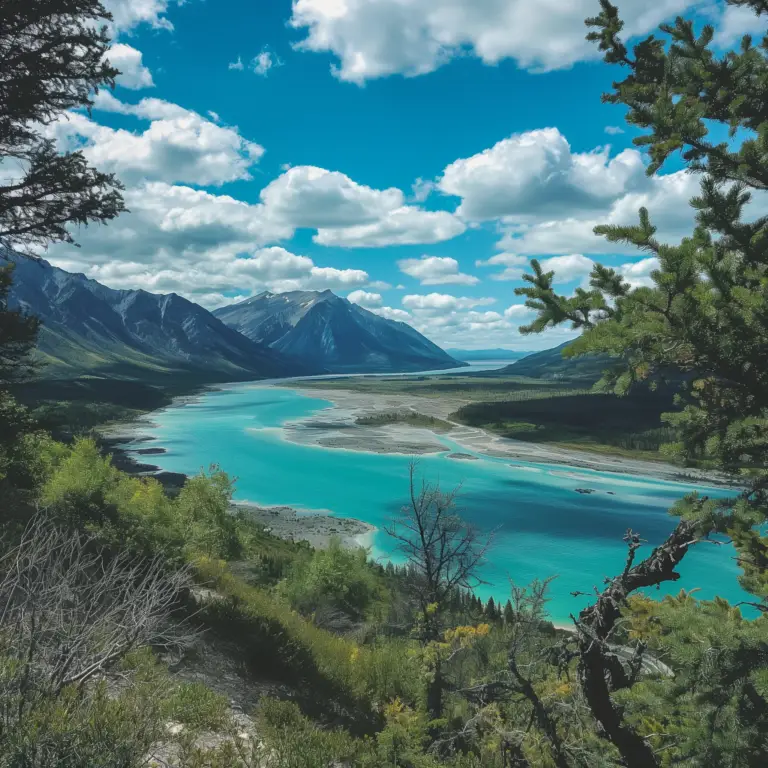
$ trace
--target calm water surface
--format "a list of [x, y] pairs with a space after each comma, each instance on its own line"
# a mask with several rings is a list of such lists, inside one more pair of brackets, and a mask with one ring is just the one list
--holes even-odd
[[[477, 590], [483, 598], [508, 599], [510, 578], [520, 584], [555, 575], [548, 610], [555, 621], [563, 621], [582, 607], [586, 599], [571, 597], [571, 591], [590, 591], [621, 570], [627, 553], [621, 538], [628, 527], [640, 532], [650, 547], [662, 541], [676, 524], [666, 511], [675, 500], [697, 488], [678, 483], [541, 464], [495, 459], [477, 453], [478, 461], [464, 461], [446, 458], [450, 451], [468, 452], [445, 437], [446, 454], [420, 457], [420, 474], [448, 490], [461, 482], [461, 514], [483, 529], [500, 529], [482, 576], [490, 584]], [[330, 407], [331, 403], [286, 389], [237, 385], [207, 393], [196, 401], [151, 413], [148, 431], [168, 453], [151, 458], [165, 470], [192, 473], [215, 462], [236, 479], [236, 499], [268, 505], [289, 505], [305, 510], [328, 510], [334, 515], [358, 518], [381, 528], [408, 498], [408, 456], [384, 455], [299, 445], [284, 440], [281, 426]], [[730, 546], [700, 545], [686, 557], [680, 570], [683, 578], [668, 590], [695, 589], [703, 600], [718, 594], [734, 602], [746, 597], [736, 582], [738, 572]], [[371, 541], [374, 556], [385, 558], [392, 553], [385, 533], [378, 532]], [[588, 495], [575, 492], [575, 488], [593, 488], [596, 492]], [[723, 495], [723, 490], [699, 489], [711, 495]]]

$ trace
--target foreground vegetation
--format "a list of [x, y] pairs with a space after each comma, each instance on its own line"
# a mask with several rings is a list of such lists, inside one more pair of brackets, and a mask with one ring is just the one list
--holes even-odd
[[[554, 276], [534, 261], [523, 294], [538, 316], [525, 333], [568, 321], [585, 333], [568, 352], [602, 353], [617, 359], [617, 369], [602, 385], [619, 396], [674, 370], [683, 374], [677, 393], [679, 409], [664, 418], [677, 435], [670, 449], [684, 461], [707, 460], [738, 479], [745, 491], [727, 500], [691, 495], [672, 509], [677, 521], [668, 539], [642, 560], [642, 532], [626, 531], [626, 567], [605, 582], [575, 620], [573, 633], [558, 632], [546, 620], [546, 584], [512, 585], [506, 605], [482, 604], [472, 594], [478, 568], [491, 544], [455, 515], [453, 494], [412, 473], [403, 485], [404, 506], [388, 528], [407, 565], [383, 567], [334, 543], [324, 552], [277, 540], [231, 507], [232, 481], [215, 466], [191, 479], [171, 498], [156, 480], [122, 474], [87, 437], [57, 442], [9, 390], [28, 375], [38, 323], [6, 305], [13, 268], [0, 269], [0, 768], [137, 767], [161, 761], [186, 768], [315, 768], [335, 766], [426, 768], [737, 766], [764, 766], [768, 760], [768, 440], [767, 218], [744, 224], [740, 217], [751, 189], [768, 189], [765, 46], [755, 50], [748, 39], [722, 61], [711, 52], [712, 28], [695, 39], [692, 25], [680, 20], [663, 34], [627, 51], [616, 9], [604, 0], [601, 14], [588, 22], [606, 59], [632, 71], [607, 99], [628, 106], [630, 122], [645, 130], [654, 172], [677, 149], [703, 180], [696, 233], [677, 246], [660, 245], [646, 211], [637, 227], [598, 228], [611, 240], [635, 244], [659, 259], [652, 286], [633, 289], [615, 271], [596, 266], [589, 287], [567, 298], [553, 290]], [[112, 219], [123, 209], [119, 183], [89, 167], [81, 152], [59, 155], [34, 127], [69, 108], [89, 106], [93, 87], [110, 85], [117, 73], [106, 62], [108, 16], [98, 0], [71, 0], [65, 7], [39, 0], [15, 5], [0, 32], [0, 46], [19, 55], [7, 57], [4, 86], [11, 97], [0, 103], [3, 153], [28, 160], [17, 190], [0, 189], [0, 239], [18, 247], [71, 239], [67, 225]], [[678, 567], [692, 547], [709, 545], [714, 534], [729, 537], [737, 549], [742, 584], [760, 618], [748, 620], [725, 600], [699, 601], [689, 592], [656, 601], [642, 591], [679, 578]], [[226, 676], [212, 669], [203, 681], [182, 682], [185, 665], [196, 671], [213, 655], [224, 657], [246, 690], [273, 683], [254, 711], [236, 712], [225, 692]], [[738, 150], [708, 142], [708, 126], [715, 120], [747, 135]], [[729, 0], [766, 19], [768, 11], [758, 0]], [[26, 62], [42, 63], [36, 89], [30, 90]], [[520, 397], [529, 408], [540, 400]]]

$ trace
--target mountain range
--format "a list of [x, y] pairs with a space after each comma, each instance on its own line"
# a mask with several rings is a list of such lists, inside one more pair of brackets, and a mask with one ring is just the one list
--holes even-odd
[[495, 376], [516, 375], [534, 378], [554, 379], [559, 378], [581, 380], [591, 384], [599, 380], [602, 376], [605, 369], [611, 367], [616, 361], [607, 355], [599, 354], [592, 354], [571, 358], [564, 358], [561, 353], [573, 342], [569, 341], [556, 347], [529, 354], [522, 359], [494, 372]]
[[70, 378], [87, 374], [138, 377], [190, 374], [209, 381], [242, 380], [335, 372], [402, 371], [458, 367], [462, 365], [406, 324], [381, 318], [329, 292], [265, 293], [214, 313], [176, 294], [158, 295], [142, 290], [115, 290], [81, 274], [69, 273], [42, 259], [30, 259], [5, 250], [0, 258], [15, 264], [9, 304], [41, 319], [37, 355], [45, 365], [44, 375], [49, 378]]
[[332, 372], [381, 372], [434, 370], [458, 367], [463, 365], [407, 324], [381, 317], [327, 290], [322, 292], [298, 291], [279, 294], [264, 292], [239, 303], [214, 310], [215, 316], [253, 341], [311, 365], [323, 366]]
[[312, 368], [248, 339], [227, 326], [202, 307], [175, 294], [157, 295], [141, 290], [114, 290], [82, 275], [66, 272], [41, 259], [33, 260], [5, 252], [2, 257], [16, 263], [9, 304], [41, 319], [37, 351], [43, 363], [46, 377], [63, 378], [95, 371], [117, 375], [186, 373], [213, 380], [241, 379], [284, 376], [321, 372], [323, 368]]

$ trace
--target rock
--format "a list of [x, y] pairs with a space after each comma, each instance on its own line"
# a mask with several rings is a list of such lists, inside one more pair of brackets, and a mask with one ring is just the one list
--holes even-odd
[[596, 492], [596, 490], [595, 489], [587, 488], [577, 488], [576, 487], [575, 492], [582, 494], [591, 494]]

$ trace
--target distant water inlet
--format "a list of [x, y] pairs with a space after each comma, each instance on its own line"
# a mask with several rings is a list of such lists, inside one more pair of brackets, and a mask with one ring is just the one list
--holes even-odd
[[[548, 608], [553, 621], [564, 622], [589, 600], [585, 597], [572, 597], [572, 592], [590, 593], [623, 568], [627, 550], [621, 538], [630, 527], [649, 543], [639, 552], [647, 554], [670, 533], [676, 522], [667, 512], [675, 500], [698, 489], [712, 496], [728, 494], [722, 489], [699, 489], [685, 484], [550, 465], [502, 460], [474, 453], [474, 462], [448, 457], [452, 453], [468, 451], [444, 436], [445, 453], [419, 457], [419, 471], [425, 479], [449, 489], [461, 483], [459, 504], [462, 515], [483, 530], [500, 529], [480, 576], [488, 583], [477, 590], [481, 598], [507, 601], [510, 579], [519, 585], [554, 575]], [[204, 394], [194, 402], [176, 405], [149, 415], [145, 432], [167, 451], [151, 458], [165, 470], [192, 473], [215, 462], [236, 479], [236, 498], [270, 506], [284, 505], [303, 510], [329, 510], [334, 515], [360, 519], [380, 528], [373, 541], [373, 555], [382, 558], [392, 557], [392, 546], [382, 528], [408, 499], [408, 456], [343, 450], [296, 444], [285, 439], [283, 425], [318, 413], [332, 404], [287, 389], [240, 385]], [[694, 547], [680, 567], [681, 579], [653, 595], [696, 589], [698, 598], [709, 599], [718, 594], [734, 603], [747, 598], [737, 582], [738, 570], [731, 545], [704, 545]]]

